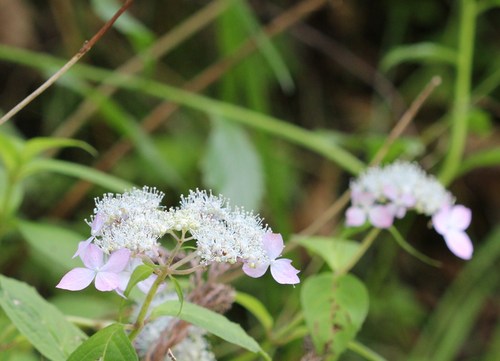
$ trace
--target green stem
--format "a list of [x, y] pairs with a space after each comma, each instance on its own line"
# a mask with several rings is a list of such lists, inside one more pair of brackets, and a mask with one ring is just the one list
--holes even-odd
[[133, 341], [137, 336], [143, 327], [144, 325], [144, 321], [147, 315], [150, 306], [158, 289], [158, 288], [168, 275], [170, 271], [169, 267], [162, 267], [161, 272], [157, 277], [151, 288], [148, 293], [143, 303], [138, 316], [134, 324], [133, 329], [129, 336], [130, 341]]
[[376, 353], [375, 352], [364, 345], [356, 341], [351, 341], [348, 345], [348, 349], [354, 352], [363, 357], [367, 360], [374, 361], [386, 361], [386, 359]]
[[471, 80], [473, 56], [476, 21], [477, 13], [476, 0], [460, 0], [459, 39], [457, 57], [456, 70], [457, 74], [454, 95], [454, 100], [451, 117], [451, 136], [449, 146], [439, 178], [445, 184], [449, 184], [453, 179], [457, 173], [461, 161], [465, 146], [468, 124], [468, 116], [471, 94]]
[[358, 251], [349, 261], [349, 263], [342, 268], [336, 271], [334, 275], [339, 276], [349, 272], [353, 268], [366, 252], [373, 243], [376, 238], [380, 233], [381, 229], [377, 228], [373, 228], [365, 237], [361, 243], [360, 247]]

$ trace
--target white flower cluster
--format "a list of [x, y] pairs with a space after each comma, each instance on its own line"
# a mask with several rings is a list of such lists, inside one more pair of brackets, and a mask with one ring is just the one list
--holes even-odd
[[181, 206], [177, 211], [187, 213], [195, 226], [189, 230], [197, 242], [197, 252], [204, 263], [221, 262], [234, 263], [238, 261], [261, 263], [265, 263], [269, 261], [266, 253], [263, 248], [263, 235], [271, 231], [267, 226], [262, 224], [262, 219], [250, 212], [247, 212], [240, 208], [230, 208], [229, 201], [221, 196], [215, 196], [205, 191], [190, 191], [188, 197], [182, 197]]
[[373, 167], [369, 168], [353, 182], [352, 181], [350, 186], [353, 193], [367, 193], [371, 194], [374, 200], [382, 204], [393, 203], [395, 206], [404, 207], [404, 204], [408, 204], [418, 212], [428, 215], [433, 215], [445, 205], [452, 205], [454, 202], [454, 198], [439, 182], [435, 177], [426, 173], [420, 166], [414, 163], [398, 161], [384, 167]]
[[157, 245], [157, 240], [165, 234], [168, 230], [166, 222], [167, 214], [160, 205], [164, 194], [155, 188], [145, 187], [141, 189], [134, 189], [123, 194], [105, 194], [102, 199], [95, 199], [96, 206], [94, 210], [94, 214], [91, 218], [92, 235], [95, 237], [94, 241], [104, 252], [109, 253], [121, 249], [126, 248], [133, 252], [149, 252]]

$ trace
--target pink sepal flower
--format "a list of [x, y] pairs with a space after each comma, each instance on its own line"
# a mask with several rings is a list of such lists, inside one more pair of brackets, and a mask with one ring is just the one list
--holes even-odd
[[93, 244], [89, 244], [80, 256], [86, 268], [76, 268], [68, 272], [61, 280], [56, 287], [59, 288], [74, 291], [81, 290], [87, 287], [95, 278], [95, 287], [100, 291], [111, 291], [119, 289], [120, 283], [120, 274], [126, 267], [129, 261], [130, 253], [129, 249], [123, 249], [113, 252], [106, 263], [104, 252], [97, 246]]
[[243, 266], [243, 271], [249, 276], [255, 278], [261, 277], [266, 272], [269, 267], [271, 268], [271, 274], [276, 281], [281, 284], [298, 284], [300, 281], [297, 275], [300, 271], [294, 268], [291, 264], [292, 260], [283, 258], [277, 259], [281, 254], [281, 253], [284, 248], [284, 243], [281, 235], [276, 233], [266, 233], [263, 237], [263, 247], [267, 254], [270, 262], [256, 265], [252, 265], [246, 262]]
[[436, 231], [444, 237], [447, 246], [453, 254], [463, 259], [469, 259], [472, 257], [473, 249], [472, 243], [469, 237], [465, 232], [471, 221], [471, 211], [467, 207], [460, 205], [456, 205], [454, 206], [446, 206], [432, 216], [432, 222]]
[[346, 214], [346, 224], [349, 226], [361, 226], [368, 220], [372, 225], [378, 228], [389, 228], [393, 223], [394, 217], [394, 213], [392, 209], [389, 205], [377, 205], [375, 202], [375, 197], [369, 192], [353, 189], [351, 196], [353, 206], [347, 209]]

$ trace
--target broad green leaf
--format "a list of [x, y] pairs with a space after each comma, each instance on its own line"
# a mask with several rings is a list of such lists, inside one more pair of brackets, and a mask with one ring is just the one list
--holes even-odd
[[324, 260], [332, 270], [336, 270], [341, 269], [347, 265], [358, 250], [360, 246], [358, 242], [330, 237], [310, 237], [306, 238], [300, 238], [295, 241], [310, 251], [324, 259]]
[[73, 352], [68, 359], [68, 361], [93, 361], [97, 360], [104, 361], [134, 361], [139, 359], [121, 324], [113, 324], [101, 330], [93, 335]]
[[257, 152], [251, 141], [244, 130], [240, 126], [224, 121], [220, 118], [214, 118], [213, 125], [204, 159], [202, 165], [204, 179], [204, 183], [209, 187], [226, 196], [233, 202], [248, 209], [258, 209], [264, 190], [264, 176], [262, 170], [262, 166]]
[[202, 307], [188, 302], [184, 302], [180, 314], [179, 311], [181, 305], [179, 301], [168, 301], [155, 308], [152, 312], [151, 317], [154, 318], [161, 316], [172, 316], [177, 317], [192, 324], [202, 328], [215, 335], [229, 342], [237, 345], [253, 352], [259, 353], [268, 360], [270, 360], [269, 356], [265, 353], [254, 339], [247, 335], [240, 325], [230, 321], [226, 317]]
[[70, 354], [82, 341], [86, 339], [86, 335], [78, 328], [66, 320], [63, 314], [52, 305], [46, 301], [37, 293], [35, 289], [22, 282], [0, 275], [0, 305], [17, 328], [33, 345], [40, 353], [50, 360], [57, 361], [65, 361]]
[[248, 294], [240, 292], [237, 292], [236, 295], [235, 302], [239, 304], [252, 313], [262, 325], [264, 329], [268, 331], [272, 329], [274, 322], [273, 318], [261, 301], [254, 297]]
[[326, 356], [326, 360], [336, 360], [348, 346], [349, 342], [353, 340], [363, 323], [368, 311], [368, 293], [363, 283], [353, 275], [347, 274], [336, 278], [330, 273], [324, 273], [310, 278], [304, 282], [301, 292], [301, 300], [303, 312], [314, 344], [318, 354]]
[[96, 151], [93, 147], [86, 143], [82, 141], [72, 139], [60, 138], [39, 137], [37, 138], [33, 138], [26, 142], [21, 153], [24, 162], [27, 162], [44, 151], [55, 148], [71, 147], [75, 147], [80, 148], [88, 152], [93, 155], [96, 155]]
[[136, 284], [146, 279], [153, 273], [154, 269], [151, 267], [147, 265], [143, 264], [136, 267], [132, 273], [132, 274], [128, 283], [125, 292], [124, 290], [124, 294], [127, 298], [130, 293], [130, 292]]
[[57, 268], [58, 272], [65, 272], [81, 264], [80, 259], [71, 259], [78, 247], [78, 243], [88, 238], [69, 230], [49, 223], [21, 221], [17, 224], [19, 230], [29, 245], [33, 253], [38, 255], [40, 259], [45, 260], [47, 265], [53, 268]]
[[381, 62], [381, 67], [386, 71], [395, 66], [408, 61], [423, 63], [426, 62], [436, 62], [454, 65], [456, 61], [456, 53], [453, 49], [434, 43], [419, 43], [415, 44], [399, 46], [388, 52]]
[[38, 159], [29, 163], [24, 169], [23, 176], [25, 177], [34, 173], [45, 171], [49, 171], [86, 180], [93, 183], [116, 192], [121, 192], [134, 187], [134, 185], [124, 180], [86, 166], [59, 160], [51, 159]]

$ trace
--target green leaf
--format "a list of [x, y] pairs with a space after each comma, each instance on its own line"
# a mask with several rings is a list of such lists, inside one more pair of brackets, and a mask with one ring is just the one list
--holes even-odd
[[317, 352], [321, 355], [325, 355], [327, 360], [336, 360], [348, 346], [349, 342], [353, 340], [363, 323], [368, 311], [368, 293], [363, 283], [354, 276], [349, 274], [334, 278], [333, 274], [326, 273], [309, 278], [304, 284], [301, 291], [301, 297], [302, 307], [307, 324]]
[[228, 320], [226, 317], [202, 307], [188, 302], [184, 302], [181, 313], [178, 314], [181, 305], [179, 301], [168, 301], [155, 308], [152, 312], [151, 317], [154, 318], [161, 316], [172, 316], [177, 317], [194, 325], [198, 326], [219, 337], [229, 342], [237, 345], [253, 352], [259, 353], [264, 357], [270, 361], [270, 358], [261, 348], [257, 342], [252, 338], [237, 324]]
[[24, 162], [27, 162], [44, 151], [55, 148], [71, 147], [75, 147], [80, 148], [88, 152], [93, 155], [97, 155], [97, 151], [93, 147], [86, 143], [82, 141], [71, 139], [61, 138], [57, 138], [40, 137], [34, 138], [26, 142], [21, 154], [23, 158]]
[[306, 238], [300, 238], [295, 241], [303, 246], [311, 252], [321, 257], [329, 266], [333, 270], [341, 269], [348, 264], [354, 255], [356, 254], [360, 247], [359, 243], [354, 241], [341, 239], [330, 237], [310, 237]]
[[0, 305], [17, 328], [33, 345], [40, 353], [50, 360], [59, 361], [65, 361], [69, 355], [82, 341], [86, 339], [86, 335], [78, 328], [66, 320], [63, 314], [52, 305], [46, 301], [37, 293], [35, 289], [22, 282], [0, 275]]
[[52, 268], [57, 268], [57, 272], [65, 272], [81, 264], [79, 259], [71, 259], [78, 247], [78, 243], [86, 238], [77, 233], [48, 223], [37, 222], [19, 221], [17, 225], [19, 230], [27, 242], [31, 249], [33, 254], [39, 255], [39, 259], [44, 260], [47, 265]]
[[174, 286], [178, 299], [180, 303], [180, 307], [178, 313], [174, 316], [178, 318], [182, 310], [182, 308], [184, 304], [184, 296], [181, 285], [177, 279], [171, 275], [169, 275], [169, 278], [172, 282]]
[[381, 66], [384, 71], [387, 71], [391, 68], [402, 63], [411, 61], [414, 62], [436, 62], [454, 65], [456, 61], [457, 54], [454, 50], [435, 43], [420, 43], [415, 44], [399, 46], [393, 49], [382, 59]]
[[122, 192], [135, 186], [133, 184], [121, 179], [86, 166], [59, 160], [51, 159], [38, 159], [29, 163], [25, 168], [23, 174], [24, 177], [36, 173], [44, 171], [50, 171], [86, 180], [93, 183], [116, 192]]
[[114, 361], [118, 360], [123, 361], [134, 361], [139, 359], [121, 324], [113, 324], [101, 330], [93, 335], [75, 350], [68, 359], [68, 361], [93, 361], [97, 360], [104, 361]]
[[140, 282], [146, 279], [153, 273], [154, 269], [150, 266], [143, 264], [138, 266], [137, 266], [132, 273], [132, 274], [125, 290], [124, 294], [127, 298], [128, 296], [135, 285]]
[[254, 297], [248, 294], [240, 292], [237, 292], [236, 295], [235, 302], [239, 304], [252, 313], [262, 325], [266, 331], [270, 331], [272, 329], [274, 322], [273, 318], [261, 301]]
[[246, 133], [240, 126], [224, 121], [220, 118], [214, 118], [213, 127], [209, 139], [207, 148], [202, 165], [204, 179], [204, 183], [209, 187], [223, 194], [236, 204], [243, 206], [247, 209], [258, 209], [264, 190], [264, 179], [261, 162], [256, 150]]
[[22, 142], [15, 137], [0, 132], [0, 157], [5, 167], [8, 172], [13, 172], [17, 168], [21, 166], [21, 159], [20, 154], [22, 146]]

